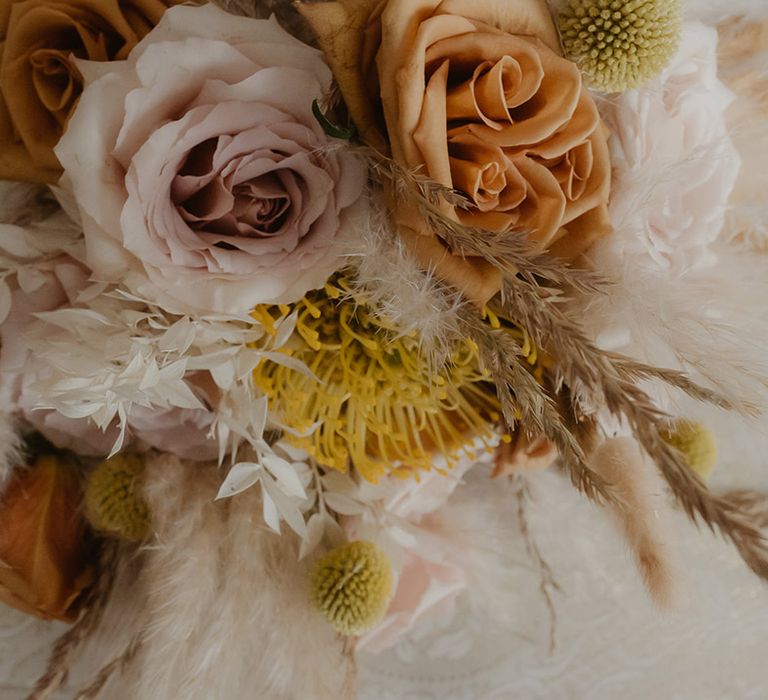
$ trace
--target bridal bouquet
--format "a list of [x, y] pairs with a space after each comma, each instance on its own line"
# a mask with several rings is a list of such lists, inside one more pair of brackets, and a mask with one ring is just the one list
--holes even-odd
[[[448, 614], [453, 600], [485, 571], [489, 597], [503, 557], [487, 502], [451, 504], [466, 475], [508, 484], [509, 510], [523, 509], [527, 473], [554, 468], [620, 523], [651, 596], [662, 606], [675, 602], [674, 566], [660, 522], [672, 504], [731, 541], [754, 574], [768, 580], [768, 560], [759, 493], [710, 493], [705, 482], [717, 458], [711, 431], [679, 410], [681, 395], [756, 418], [766, 405], [768, 324], [764, 170], [766, 77], [755, 58], [765, 49], [767, 12], [748, 6], [740, 17], [673, 0], [342, 0], [328, 2], [235, 0], [205, 4], [172, 0], [4, 0], [0, 5], [0, 206], [0, 433], [0, 600], [33, 614], [70, 623], [32, 697], [41, 699], [61, 685], [83, 644], [101, 637], [111, 656], [78, 698], [354, 698], [354, 653], [389, 648], [423, 619]], [[528, 540], [549, 606], [553, 571]]]

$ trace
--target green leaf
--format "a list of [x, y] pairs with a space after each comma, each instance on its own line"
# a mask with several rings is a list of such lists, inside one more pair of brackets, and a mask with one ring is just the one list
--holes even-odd
[[353, 124], [348, 127], [342, 127], [331, 122], [322, 111], [317, 100], [313, 100], [312, 107], [313, 114], [327, 135], [342, 140], [351, 140], [356, 136], [357, 131]]

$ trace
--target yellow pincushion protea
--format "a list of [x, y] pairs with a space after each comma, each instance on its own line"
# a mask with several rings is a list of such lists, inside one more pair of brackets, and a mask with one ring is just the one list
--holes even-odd
[[367, 307], [364, 300], [352, 298], [346, 278], [340, 276], [320, 290], [312, 292], [293, 306], [258, 307], [252, 314], [269, 332], [276, 333], [277, 322], [297, 311], [296, 335], [285, 351], [307, 365], [317, 379], [292, 367], [265, 360], [254, 371], [255, 383], [270, 400], [270, 408], [294, 434], [284, 436], [296, 446], [306, 450], [320, 465], [345, 472], [351, 463], [364, 478], [374, 483], [387, 472], [403, 477], [431, 468], [435, 452], [444, 455], [450, 467], [468, 444], [477, 438], [490, 440], [494, 434], [494, 425], [499, 419], [499, 406], [494, 387], [488, 382], [488, 373], [480, 368], [475, 344], [468, 340], [458, 346], [447, 369], [435, 374], [420, 353], [418, 337], [399, 335]]
[[310, 575], [310, 595], [312, 603], [326, 618], [340, 634], [347, 636], [360, 635], [373, 627], [384, 616], [392, 593], [393, 581], [391, 564], [387, 555], [374, 544], [366, 541], [358, 541], [345, 544], [330, 551], [315, 564]]

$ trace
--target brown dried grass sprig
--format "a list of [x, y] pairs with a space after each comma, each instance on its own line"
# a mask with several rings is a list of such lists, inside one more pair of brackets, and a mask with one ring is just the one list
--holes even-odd
[[532, 497], [525, 478], [517, 476], [517, 517], [521, 535], [525, 543], [526, 551], [539, 572], [539, 590], [549, 613], [549, 648], [550, 654], [554, 654], [557, 644], [557, 616], [554, 601], [554, 593], [560, 593], [561, 589], [549, 564], [544, 558], [530, 529], [527, 516], [527, 506]]
[[41, 676], [27, 700], [44, 700], [61, 687], [66, 680], [70, 670], [84, 644], [95, 630], [102, 617], [114, 583], [120, 551], [120, 544], [116, 541], [105, 541], [100, 554], [97, 581], [87, 593], [80, 618], [57, 641], [49, 658], [45, 673]]
[[131, 640], [128, 646], [116, 657], [100, 669], [93, 682], [79, 692], [74, 698], [74, 700], [93, 700], [98, 697], [110, 679], [118, 672], [124, 672], [134, 658], [141, 647], [143, 639], [139, 636]]
[[696, 384], [681, 372], [653, 367], [596, 348], [562, 306], [566, 293], [601, 294], [609, 289], [605, 281], [592, 272], [570, 268], [554, 258], [533, 250], [523, 236], [477, 231], [445, 215], [441, 198], [455, 205], [457, 193], [408, 171], [369, 148], [363, 152], [385, 189], [416, 204], [429, 225], [456, 252], [466, 256], [479, 256], [495, 265], [504, 275], [501, 299], [503, 313], [527, 329], [536, 344], [557, 359], [556, 393], [566, 385], [572, 393], [570, 410], [564, 410], [527, 374], [519, 362], [520, 349], [500, 331], [492, 330], [471, 313], [462, 312], [463, 323], [480, 348], [481, 357], [497, 383], [506, 421], [511, 430], [519, 421], [540, 431], [556, 444], [574, 484], [592, 498], [612, 499], [610, 488], [587, 464], [587, 453], [575, 432], [587, 406], [594, 410], [603, 406], [630, 426], [641, 445], [656, 464], [683, 508], [695, 522], [698, 516], [711, 528], [717, 528], [734, 543], [747, 564], [762, 578], [768, 579], [768, 548], [757, 527], [733, 502], [710, 495], [703, 483], [688, 468], [682, 456], [663, 441], [659, 429], [669, 418], [635, 382], [657, 379], [692, 396], [725, 409], [734, 409], [753, 415], [753, 405], [734, 402], [716, 392]]
[[518, 276], [536, 287], [543, 281], [563, 289], [569, 289], [582, 294], [608, 293], [610, 282], [590, 270], [570, 267], [561, 261], [535, 248], [523, 231], [515, 233], [487, 231], [467, 226], [445, 214], [444, 207], [446, 203], [455, 207], [466, 207], [470, 205], [464, 195], [429, 178], [416, 171], [409, 170], [373, 148], [361, 145], [349, 146], [366, 161], [373, 176], [396, 201], [407, 201], [416, 206], [427, 223], [446, 243], [454, 252], [464, 257], [478, 257], [487, 260], [508, 276]]
[[593, 272], [569, 267], [560, 260], [534, 249], [523, 234], [485, 232], [465, 225], [446, 215], [444, 203], [462, 207], [463, 195], [408, 170], [370, 147], [353, 146], [368, 163], [374, 177], [389, 197], [415, 205], [429, 226], [459, 255], [481, 257], [495, 266], [504, 275], [500, 301], [503, 313], [526, 329], [538, 346], [557, 360], [553, 393], [569, 388], [569, 409], [559, 405], [546, 390], [535, 382], [519, 363], [520, 348], [501, 331], [493, 330], [470, 312], [458, 310], [467, 333], [478, 343], [481, 358], [497, 385], [505, 421], [511, 430], [520, 422], [541, 432], [557, 446], [574, 485], [592, 498], [614, 499], [609, 486], [587, 465], [587, 451], [577, 434], [585, 417], [603, 407], [631, 428], [640, 445], [657, 466], [685, 511], [696, 522], [698, 517], [732, 541], [751, 570], [768, 581], [768, 546], [754, 522], [734, 501], [711, 495], [703, 484], [687, 466], [682, 455], [664, 442], [659, 431], [670, 419], [636, 383], [647, 380], [658, 380], [699, 400], [727, 409], [753, 415], [757, 409], [749, 403], [733, 400], [693, 382], [683, 372], [656, 368], [597, 348], [562, 307], [569, 294], [592, 295], [608, 293], [611, 284]]
[[732, 503], [743, 512], [748, 514], [754, 524], [762, 529], [768, 529], [768, 493], [749, 490], [739, 490], [726, 493], [722, 498]]
[[505, 423], [510, 430], [515, 430], [519, 424], [532, 431], [544, 435], [556, 446], [574, 485], [591, 499], [599, 501], [612, 501], [613, 497], [609, 485], [587, 465], [587, 453], [576, 431], [566, 423], [554, 399], [542, 385], [538, 383], [521, 361], [522, 349], [512, 337], [502, 329], [493, 329], [472, 310], [462, 309], [459, 313], [466, 333], [477, 343], [481, 361], [493, 379], [501, 405]]
[[653, 367], [616, 353], [605, 353], [619, 373], [626, 379], [635, 381], [644, 380], [656, 380], [676, 388], [695, 400], [713, 405], [726, 411], [737, 411], [745, 415], [754, 417], [760, 414], [760, 409], [752, 403], [747, 401], [736, 402], [714, 390], [702, 386], [691, 380], [686, 373], [676, 370]]
[[768, 545], [750, 518], [731, 502], [710, 494], [706, 487], [688, 467], [683, 456], [663, 440], [660, 429], [672, 418], [656, 407], [653, 401], [635, 382], [639, 377], [661, 379], [699, 399], [726, 409], [740, 409], [749, 413], [753, 407], [735, 404], [718, 393], [696, 385], [683, 374], [669, 370], [659, 370], [598, 349], [560, 308], [549, 303], [524, 281], [506, 280], [502, 295], [504, 312], [528, 329], [534, 341], [557, 359], [558, 371], [567, 387], [578, 387], [586, 396], [582, 399], [595, 406], [605, 406], [612, 415], [626, 422], [647, 454], [657, 465], [679, 503], [695, 523], [699, 517], [712, 529], [717, 529], [734, 544], [750, 568], [762, 578], [768, 580]]

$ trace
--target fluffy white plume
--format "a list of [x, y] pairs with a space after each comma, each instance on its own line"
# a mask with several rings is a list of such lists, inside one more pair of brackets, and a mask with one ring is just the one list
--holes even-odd
[[372, 206], [370, 216], [359, 232], [354, 244], [349, 244], [348, 257], [356, 272], [356, 284], [363, 296], [376, 309], [379, 316], [405, 333], [417, 332], [426, 354], [439, 362], [449, 350], [453, 341], [461, 336], [456, 311], [462, 302], [459, 295], [447, 293], [432, 274], [424, 272], [407, 252], [401, 240], [392, 230], [388, 214]]
[[621, 528], [628, 544], [634, 555], [639, 570], [651, 596], [660, 607], [667, 607], [674, 602], [676, 574], [667, 544], [668, 538], [665, 528], [670, 508], [664, 497], [664, 486], [654, 467], [643, 456], [637, 443], [632, 438], [617, 438], [605, 442], [593, 454], [590, 461], [594, 470], [612, 484], [619, 501], [609, 506]]
[[[739, 157], [727, 134], [734, 133], [733, 124], [726, 124], [725, 105], [740, 113], [744, 101], [727, 90], [717, 78], [717, 33], [697, 23], [686, 23], [680, 52], [661, 76], [642, 89], [601, 101], [600, 106], [615, 131], [611, 144], [616, 169], [611, 213], [616, 230], [589, 253], [598, 271], [616, 282], [607, 296], [584, 299], [573, 310], [602, 347], [624, 353], [651, 364], [688, 371], [699, 380], [714, 386], [736, 403], [746, 401], [764, 405], [768, 399], [765, 379], [768, 375], [768, 310], [764, 302], [768, 289], [768, 259], [736, 244], [737, 234], [744, 234], [744, 210], [739, 206], [728, 208], [728, 198], [739, 197], [739, 185], [733, 190]], [[742, 181], [763, 177], [763, 161], [750, 157], [748, 139], [738, 138], [744, 156], [740, 177]], [[762, 124], [749, 109], [738, 119], [745, 135]], [[680, 135], [678, 141], [657, 144], [655, 131], [662, 128]], [[746, 197], [747, 202], [764, 200], [764, 188], [757, 197]], [[711, 173], [711, 177], [698, 180], [698, 173]], [[731, 175], [717, 179], [727, 166]], [[632, 110], [636, 103], [649, 109]], [[647, 249], [657, 255], [639, 255]], [[657, 115], [640, 119], [640, 113]]]
[[764, 257], [722, 246], [717, 250], [718, 266], [688, 270], [680, 276], [661, 275], [654, 269], [634, 265], [631, 259], [623, 259], [608, 242], [594, 250], [594, 258], [599, 270], [611, 270], [619, 281], [606, 296], [589, 298], [576, 312], [601, 345], [627, 353], [638, 359], [660, 366], [684, 369], [715, 386], [726, 395], [737, 401], [765, 402], [766, 393], [765, 379], [768, 375], [768, 309], [764, 301], [768, 296], [768, 261]]
[[148, 463], [145, 492], [153, 517], [156, 540], [145, 553], [146, 559], [140, 582], [148, 592], [147, 606], [142, 613], [146, 622], [143, 645], [125, 681], [120, 683], [127, 697], [161, 700], [257, 697], [275, 700], [354, 698], [353, 665], [344, 645], [322, 618], [310, 609], [307, 585], [307, 564], [297, 561], [297, 540], [289, 535], [277, 536], [262, 527], [260, 495], [255, 489], [229, 501], [214, 501], [220, 478], [216, 468], [184, 464], [172, 457], [160, 456]]

